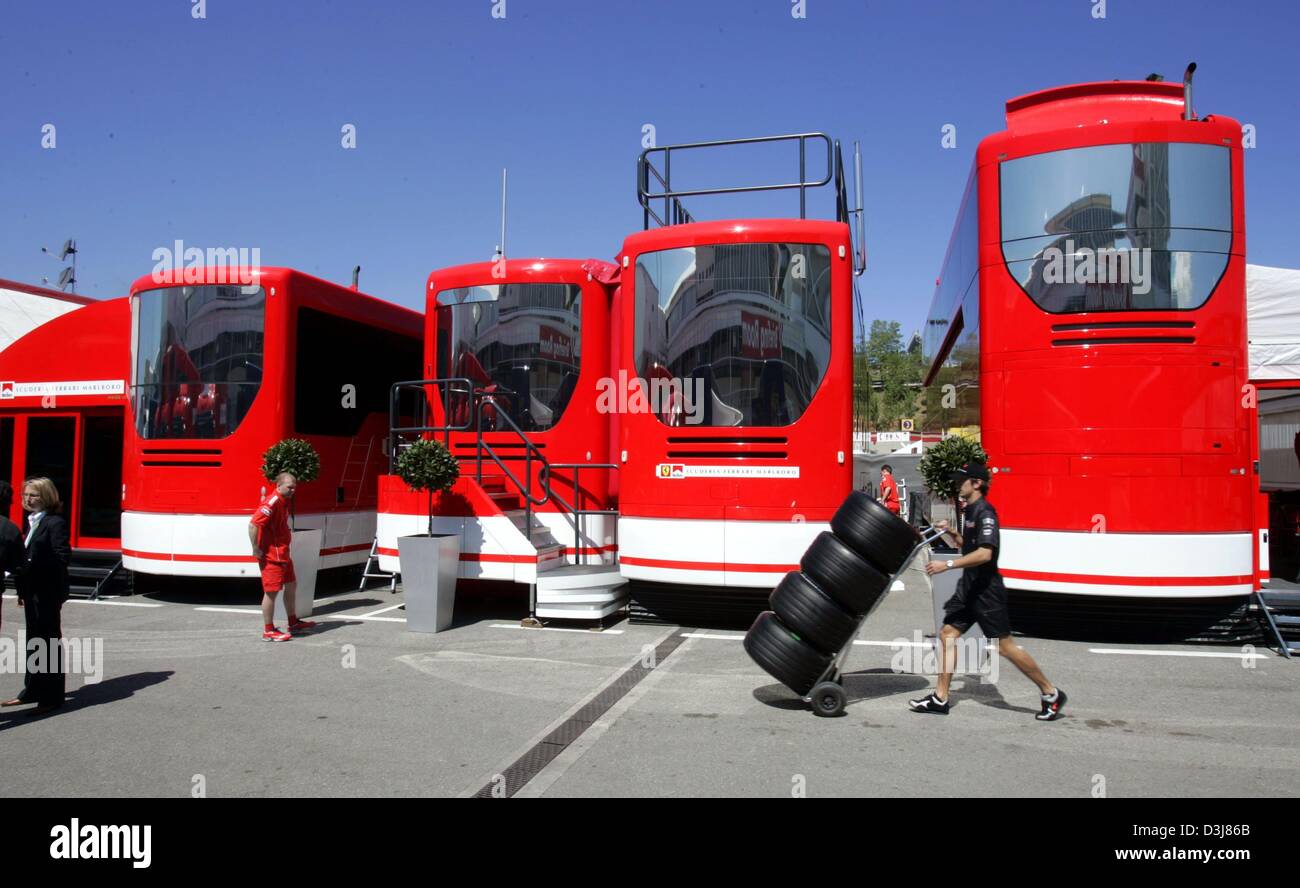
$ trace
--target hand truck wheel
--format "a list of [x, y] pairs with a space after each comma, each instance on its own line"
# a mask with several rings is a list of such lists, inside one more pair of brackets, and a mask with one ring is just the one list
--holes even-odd
[[809, 696], [814, 714], [820, 717], [835, 717], [843, 714], [846, 703], [846, 696], [843, 688], [839, 683], [832, 681], [823, 681], [815, 686]]

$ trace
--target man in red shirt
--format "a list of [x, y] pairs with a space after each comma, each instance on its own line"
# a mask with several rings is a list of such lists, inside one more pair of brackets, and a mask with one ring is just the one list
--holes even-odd
[[[290, 553], [292, 535], [289, 524], [289, 503], [296, 489], [296, 479], [291, 473], [285, 472], [276, 477], [276, 489], [263, 500], [249, 522], [249, 538], [259, 565], [264, 593], [262, 608], [264, 620], [263, 641], [288, 641], [294, 632], [316, 627], [316, 622], [297, 619], [294, 592], [296, 579]], [[288, 618], [288, 631], [282, 632], [274, 626], [274, 598], [282, 590], [285, 594], [285, 607]]]
[[880, 502], [895, 515], [900, 515], [900, 503], [898, 487], [892, 475], [892, 467], [886, 463], [881, 469], [880, 492]]

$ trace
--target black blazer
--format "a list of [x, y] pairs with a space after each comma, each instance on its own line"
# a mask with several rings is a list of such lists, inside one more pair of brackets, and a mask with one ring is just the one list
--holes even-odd
[[25, 549], [23, 563], [18, 573], [17, 594], [25, 600], [31, 598], [54, 604], [61, 604], [69, 597], [69, 584], [68, 567], [71, 556], [68, 524], [62, 515], [47, 513], [41, 520]]
[[24, 536], [17, 526], [12, 521], [0, 514], [0, 569], [15, 576], [25, 563]]
[[16, 589], [18, 582], [18, 576], [25, 564], [25, 557], [22, 533], [14, 523], [0, 514], [0, 570], [12, 575], [11, 581]]

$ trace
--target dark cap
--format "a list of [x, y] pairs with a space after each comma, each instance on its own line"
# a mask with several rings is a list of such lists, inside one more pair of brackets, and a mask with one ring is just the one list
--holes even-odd
[[954, 481], [959, 482], [967, 478], [989, 482], [990, 476], [987, 468], [984, 463], [976, 462], [972, 462], [964, 465], [949, 475], [950, 479]]

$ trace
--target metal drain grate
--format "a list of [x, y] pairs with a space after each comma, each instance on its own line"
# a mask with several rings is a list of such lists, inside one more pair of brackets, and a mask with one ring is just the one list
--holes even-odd
[[683, 634], [693, 630], [682, 629], [672, 633], [657, 645], [654, 652], [655, 667], [647, 668], [640, 659], [617, 676], [615, 680], [506, 768], [502, 773], [479, 789], [472, 798], [509, 798], [517, 793], [616, 703], [667, 659], [685, 641]]

